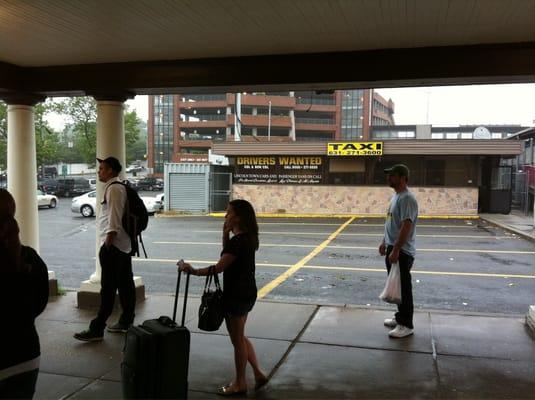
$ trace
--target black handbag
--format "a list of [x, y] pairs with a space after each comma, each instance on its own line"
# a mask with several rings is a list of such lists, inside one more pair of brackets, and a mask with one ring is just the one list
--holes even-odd
[[[223, 293], [220, 286], [218, 276], [215, 272], [215, 266], [211, 266], [209, 270], [208, 276], [207, 274], [198, 314], [198, 328], [204, 331], [217, 331], [220, 327], [224, 319], [223, 304]], [[215, 286], [215, 290], [211, 289], [212, 278]]]

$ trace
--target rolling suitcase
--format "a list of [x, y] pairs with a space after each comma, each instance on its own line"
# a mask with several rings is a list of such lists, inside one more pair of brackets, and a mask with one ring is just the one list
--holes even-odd
[[138, 326], [131, 326], [126, 335], [123, 361], [121, 365], [121, 370], [123, 397], [129, 399], [186, 399], [188, 390], [188, 374], [190, 343], [190, 331], [184, 326], [189, 283], [189, 274], [187, 274], [181, 325], [179, 326], [175, 323], [181, 274], [179, 270], [174, 303], [173, 318], [163, 316], [157, 319], [147, 320]]

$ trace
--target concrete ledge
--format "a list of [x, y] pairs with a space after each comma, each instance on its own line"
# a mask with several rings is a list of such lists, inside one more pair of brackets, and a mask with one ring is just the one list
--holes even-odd
[[57, 280], [53, 271], [49, 271], [48, 273], [49, 285], [49, 297], [58, 296], [59, 294], [58, 288], [58, 284]]
[[533, 338], [535, 338], [535, 306], [531, 305], [529, 309], [528, 313], [526, 316], [526, 324]]
[[[93, 283], [88, 280], [83, 282], [80, 289], [77, 293], [77, 307], [80, 309], [92, 309], [100, 307], [100, 284]], [[145, 301], [145, 287], [142, 281], [141, 277], [134, 277], [134, 280], [136, 292], [136, 304]], [[120, 301], [117, 293], [114, 305], [115, 309], [120, 306]]]

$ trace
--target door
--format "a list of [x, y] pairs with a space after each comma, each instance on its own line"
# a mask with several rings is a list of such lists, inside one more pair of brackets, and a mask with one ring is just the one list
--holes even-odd
[[228, 204], [230, 200], [232, 184], [232, 173], [228, 172], [210, 172], [210, 212], [221, 212], [225, 211]]
[[512, 196], [512, 166], [501, 166], [499, 167], [493, 167], [491, 174], [489, 200], [489, 207], [488, 212], [493, 213], [509, 214], [511, 210]]
[[169, 210], [187, 212], [208, 212], [207, 176], [203, 171], [202, 173], [169, 173]]

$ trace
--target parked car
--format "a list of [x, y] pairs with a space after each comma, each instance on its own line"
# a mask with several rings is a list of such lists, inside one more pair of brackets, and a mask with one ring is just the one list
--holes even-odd
[[37, 199], [38, 207], [44, 207], [53, 208], [57, 207], [58, 199], [55, 195], [47, 194], [40, 190], [37, 190]]
[[163, 210], [164, 208], [164, 193], [161, 193], [155, 196], [156, 201], [160, 206], [160, 210]]
[[58, 180], [58, 187], [55, 195], [66, 197], [70, 197], [73, 195], [80, 195], [89, 192], [91, 189], [89, 181], [85, 178], [63, 178]]
[[161, 179], [146, 177], [147, 178], [140, 179], [137, 183], [137, 190], [146, 190], [151, 191], [155, 190], [158, 191], [163, 190], [163, 182]]
[[126, 173], [135, 173], [144, 171], [146, 169], [142, 166], [138, 165], [129, 165], [125, 170]]
[[44, 193], [56, 195], [58, 188], [58, 184], [57, 180], [53, 179], [43, 179], [45, 180], [38, 181], [38, 189], [44, 192]]
[[94, 215], [96, 211], [96, 191], [91, 191], [80, 196], [74, 197], [71, 202], [71, 211], [75, 213], [80, 213], [84, 217], [90, 217]]
[[[90, 217], [95, 215], [96, 209], [96, 191], [92, 191], [90, 192], [73, 198], [71, 204], [71, 210], [73, 213], [80, 214], [84, 217]], [[160, 210], [160, 206], [157, 202], [155, 198], [149, 197], [141, 197], [149, 214], [151, 215]]]
[[91, 190], [95, 190], [96, 189], [97, 179], [95, 178], [87, 178], [87, 179], [89, 182], [90, 188]]

